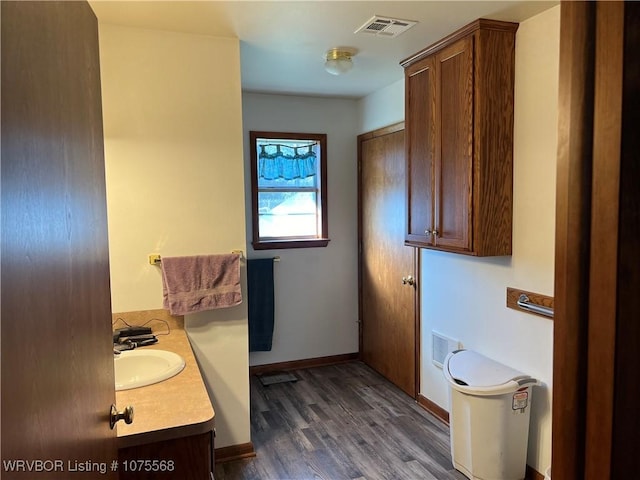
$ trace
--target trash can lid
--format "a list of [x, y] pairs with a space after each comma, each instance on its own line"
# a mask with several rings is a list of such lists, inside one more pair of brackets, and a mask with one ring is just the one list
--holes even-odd
[[[487, 387], [497, 387], [513, 383], [515, 388], [518, 388], [518, 380], [529, 379], [530, 376], [486, 357], [476, 352], [468, 350], [460, 350], [450, 354], [445, 361], [448, 375], [444, 374], [452, 380], [452, 386], [460, 385], [468, 388], [463, 389], [467, 391], [472, 387], [480, 393], [487, 390]], [[534, 379], [531, 383], [537, 383]]]

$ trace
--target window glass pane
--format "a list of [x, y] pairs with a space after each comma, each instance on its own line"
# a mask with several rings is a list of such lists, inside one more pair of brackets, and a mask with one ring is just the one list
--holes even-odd
[[315, 192], [258, 192], [259, 229], [260, 237], [302, 237], [309, 236], [314, 237], [318, 236], [318, 215], [317, 196]]
[[257, 139], [256, 144], [258, 179], [259, 188], [273, 181], [298, 181], [306, 185], [313, 185], [317, 181], [319, 161], [319, 143], [314, 140]]
[[329, 243], [327, 224], [327, 186], [326, 181], [327, 135], [315, 133], [267, 132], [250, 131], [251, 183], [253, 247], [258, 250], [286, 248], [307, 248], [326, 247]]
[[281, 178], [269, 180], [262, 178], [258, 178], [258, 188], [286, 188], [309, 187], [315, 188], [317, 185], [317, 176], [312, 176], [303, 179], [299, 178], [287, 180]]

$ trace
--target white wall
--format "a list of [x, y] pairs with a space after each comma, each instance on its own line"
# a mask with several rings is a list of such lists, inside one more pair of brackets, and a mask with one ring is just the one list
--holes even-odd
[[404, 77], [394, 83], [363, 98], [358, 101], [358, 134], [370, 132], [380, 128], [404, 121], [404, 92], [405, 88]]
[[528, 463], [540, 472], [544, 472], [551, 462], [551, 395], [553, 344], [553, 322], [544, 318], [506, 308], [506, 287], [513, 287], [553, 296], [554, 289], [555, 183], [557, 136], [557, 110], [559, 47], [559, 6], [521, 23], [517, 33], [516, 48], [515, 97], [513, 253], [511, 257], [475, 258], [426, 250], [422, 250], [422, 339], [421, 392], [427, 397], [445, 408], [449, 407], [448, 388], [441, 371], [431, 363], [431, 331], [435, 330], [461, 341], [465, 349], [472, 349], [542, 380], [545, 386], [535, 388], [533, 394]]
[[272, 351], [250, 353], [250, 365], [258, 365], [358, 352], [357, 211], [357, 109], [355, 100], [243, 93], [243, 123], [245, 147], [245, 183], [247, 211], [251, 211], [249, 163], [249, 131], [327, 133], [328, 232], [331, 240], [326, 248], [310, 248], [254, 251], [251, 247], [252, 227], [250, 214], [247, 218], [247, 241], [250, 257], [257, 258], [280, 256], [282, 261], [275, 264], [275, 323]]
[[[235, 249], [246, 251], [239, 48], [238, 39], [213, 37], [121, 27], [101, 24], [100, 44], [110, 247], [112, 306], [114, 312], [162, 308], [161, 268], [149, 265], [146, 257], [151, 253], [172, 256], [230, 252]], [[245, 301], [241, 306], [186, 316], [187, 330], [205, 378], [216, 414], [217, 448], [250, 442], [249, 404], [247, 310]]]

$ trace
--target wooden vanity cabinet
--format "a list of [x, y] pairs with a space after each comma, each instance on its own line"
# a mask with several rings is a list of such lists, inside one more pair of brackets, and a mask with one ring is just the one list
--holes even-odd
[[514, 23], [479, 19], [400, 63], [405, 69], [405, 131], [407, 174], [407, 226], [405, 244], [479, 256], [511, 255], [512, 220], [513, 104], [515, 49], [515, 35], [518, 25]]
[[119, 480], [147, 480], [170, 479], [193, 480], [212, 480], [214, 469], [214, 431], [204, 433], [118, 449]]

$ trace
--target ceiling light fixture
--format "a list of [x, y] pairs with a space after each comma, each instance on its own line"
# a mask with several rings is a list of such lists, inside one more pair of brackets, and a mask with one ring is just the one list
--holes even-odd
[[352, 58], [357, 52], [355, 49], [342, 47], [336, 47], [327, 51], [325, 55], [325, 70], [332, 75], [339, 75], [347, 73], [353, 66]]

